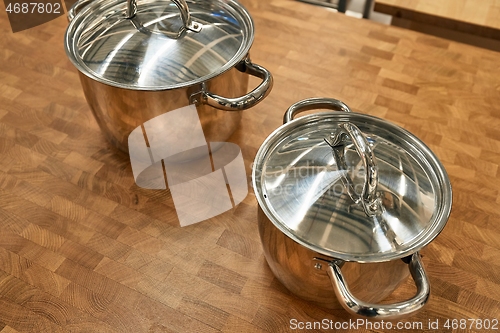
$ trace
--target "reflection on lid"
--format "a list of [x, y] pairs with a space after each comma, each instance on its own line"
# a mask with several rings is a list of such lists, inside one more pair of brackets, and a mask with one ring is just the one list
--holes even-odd
[[[317, 125], [315, 129], [307, 128], [295, 131], [275, 146], [270, 149], [259, 177], [261, 186], [266, 196], [266, 205], [285, 228], [302, 241], [315, 247], [338, 253], [361, 256], [373, 253], [382, 253], [403, 251], [423, 233], [432, 223], [436, 200], [431, 178], [426, 173], [425, 168], [412, 151], [407, 151], [376, 134], [365, 132], [376, 156], [379, 175], [377, 190], [383, 208], [376, 216], [367, 216], [361, 205], [354, 202], [345, 189], [342, 178], [346, 176], [346, 171], [339, 170], [332, 156], [332, 150], [323, 140], [326, 131]], [[361, 192], [364, 180], [364, 165], [351, 144], [345, 146], [345, 159], [348, 166], [347, 172], [352, 179], [357, 193]]]
[[188, 31], [182, 28], [182, 23], [177, 7], [160, 2], [143, 1], [139, 3], [137, 15], [132, 19], [127, 19], [123, 14], [123, 3], [110, 2], [105, 5], [110, 8], [99, 9], [91, 16], [84, 18], [75, 34], [75, 46], [76, 60], [83, 69], [83, 72], [87, 72], [108, 84], [136, 88], [161, 88], [165, 89], [180, 85], [188, 85], [199, 82], [202, 78], [216, 74], [231, 67], [230, 62], [244, 57], [253, 37], [252, 22], [239, 19], [234, 11], [227, 8], [223, 10], [208, 2], [198, 1], [189, 4], [191, 16], [204, 27], [198, 32]]

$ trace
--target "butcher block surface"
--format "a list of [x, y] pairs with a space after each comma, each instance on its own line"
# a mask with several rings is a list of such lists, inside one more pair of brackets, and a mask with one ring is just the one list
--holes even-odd
[[406, 11], [411, 12], [424, 14], [447, 20], [469, 24], [474, 26], [500, 30], [500, 22], [499, 18], [500, 12], [500, 3], [496, 0], [483, 0], [479, 3], [473, 0], [443, 0], [439, 1], [425, 0], [413, 0], [409, 1], [403, 0], [376, 0], [376, 9], [396, 15], [403, 16]]
[[[12, 34], [5, 11], [0, 12], [0, 332], [295, 332], [303, 324], [318, 322], [331, 324], [355, 321], [342, 310], [325, 310], [293, 296], [274, 277], [265, 261], [258, 232], [256, 199], [251, 188], [251, 165], [260, 143], [281, 124], [284, 111], [296, 101], [311, 97], [332, 97], [342, 100], [357, 112], [377, 116], [404, 127], [425, 142], [443, 162], [453, 186], [453, 210], [444, 231], [421, 252], [431, 286], [431, 297], [425, 309], [404, 322], [421, 322], [423, 328], [398, 332], [452, 332], [452, 320], [466, 320], [466, 332], [482, 332], [475, 319], [500, 321], [500, 53], [342, 15], [320, 7], [289, 0], [241, 0], [255, 21], [256, 35], [251, 51], [252, 61], [272, 71], [275, 82], [271, 94], [253, 109], [244, 112], [239, 130], [228, 140], [241, 146], [249, 184], [249, 196], [235, 208], [203, 222], [180, 228], [170, 192], [163, 190], [145, 190], [135, 185], [128, 156], [113, 149], [103, 136], [82, 94], [77, 71], [64, 54], [63, 39], [67, 21], [62, 17], [39, 27]], [[410, 278], [387, 300], [394, 302], [411, 297], [416, 290]], [[351, 325], [345, 332], [384, 332], [388, 329], [364, 326], [353, 329]], [[310, 331], [336, 331], [317, 326]], [[430, 322], [439, 324], [439, 330], [429, 327]], [[251, 85], [258, 85], [259, 79], [251, 78]]]

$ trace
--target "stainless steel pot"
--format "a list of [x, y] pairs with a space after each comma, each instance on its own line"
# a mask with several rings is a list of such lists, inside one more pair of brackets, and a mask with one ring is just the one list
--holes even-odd
[[[413, 314], [425, 305], [430, 295], [430, 287], [418, 252], [436, 237], [444, 227], [451, 211], [452, 195], [450, 182], [443, 166], [427, 146], [406, 130], [376, 117], [351, 112], [347, 105], [337, 100], [321, 98], [301, 101], [290, 107], [285, 114], [283, 125], [272, 133], [264, 142], [257, 153], [253, 168], [253, 186], [259, 205], [258, 218], [260, 234], [267, 262], [275, 275], [291, 292], [304, 299], [327, 308], [344, 308], [351, 314], [377, 319], [398, 319]], [[379, 303], [396, 289], [411, 273], [417, 288], [416, 295], [408, 300], [393, 304]], [[294, 120], [294, 116], [299, 112], [324, 108], [338, 111], [309, 114]]]
[[[144, 0], [136, 4], [135, 0], [79, 0], [68, 13], [69, 24], [65, 36], [65, 47], [68, 57], [78, 69], [85, 96], [102, 131], [113, 144], [124, 151], [128, 151], [127, 139], [131, 131], [154, 117], [195, 103], [207, 141], [219, 142], [224, 141], [235, 131], [241, 117], [240, 111], [252, 107], [265, 98], [272, 88], [273, 81], [271, 73], [264, 68], [250, 61], [249, 52], [254, 36], [254, 26], [248, 13], [237, 1], [167, 0]], [[255, 89], [248, 93], [248, 75], [260, 77], [262, 81]]]

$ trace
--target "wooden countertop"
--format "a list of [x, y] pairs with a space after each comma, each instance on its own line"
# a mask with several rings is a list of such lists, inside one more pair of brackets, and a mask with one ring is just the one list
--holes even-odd
[[479, 3], [473, 0], [442, 0], [438, 1], [428, 0], [376, 0], [374, 9], [377, 11], [401, 18], [428, 24], [494, 39], [500, 39], [500, 3], [496, 0], [483, 0]]
[[[83, 97], [76, 70], [65, 56], [62, 43], [66, 22], [63, 17], [39, 27], [12, 35], [4, 10], [0, 13], [0, 332], [291, 332], [290, 319], [306, 322], [329, 320], [337, 322], [350, 320], [345, 312], [320, 309], [289, 294], [273, 276], [265, 261], [257, 229], [257, 203], [252, 192], [237, 208], [197, 225], [179, 228], [169, 193], [143, 190], [135, 186], [128, 159], [112, 150], [102, 135]], [[241, 126], [231, 140], [241, 146], [248, 174], [257, 149], [269, 133], [280, 125], [284, 110], [293, 103], [303, 98], [324, 96], [341, 99], [358, 112], [378, 116], [405, 127], [428, 144], [446, 166], [454, 189], [453, 211], [444, 232], [422, 251], [433, 294], [425, 310], [405, 321], [426, 323], [439, 321], [441, 332], [447, 319], [500, 319], [500, 54], [406, 30], [349, 17], [310, 5], [290, 0], [242, 0], [255, 20], [256, 36], [251, 52], [253, 61], [270, 69], [276, 82], [270, 96], [255, 108], [245, 112]], [[394, 300], [410, 295], [414, 288], [409, 280], [390, 298]]]

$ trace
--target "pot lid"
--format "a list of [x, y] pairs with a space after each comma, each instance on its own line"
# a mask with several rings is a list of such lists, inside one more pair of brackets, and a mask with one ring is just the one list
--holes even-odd
[[376, 262], [405, 257], [419, 250], [435, 238], [444, 227], [451, 211], [452, 195], [450, 183], [444, 167], [428, 147], [416, 137], [402, 128], [375, 117], [356, 113], [330, 112], [310, 114], [291, 121], [292, 115], [305, 109], [331, 108], [350, 112], [347, 106], [341, 102], [330, 99], [310, 99], [296, 104], [288, 110], [286, 116], [290, 121], [273, 132], [263, 143], [256, 156], [253, 169], [253, 186], [260, 206], [268, 218], [283, 232], [294, 240], [316, 252], [347, 261]]
[[118, 87], [139, 90], [163, 90], [186, 86], [205, 81], [220, 74], [234, 66], [245, 57], [253, 41], [253, 23], [247, 11], [235, 1], [172, 0], [139, 0], [136, 5], [134, 0], [99, 0], [95, 1], [79, 0], [85, 2], [90, 2], [71, 21], [66, 32], [65, 41], [66, 52], [73, 63], [82, 73], [103, 83]]

